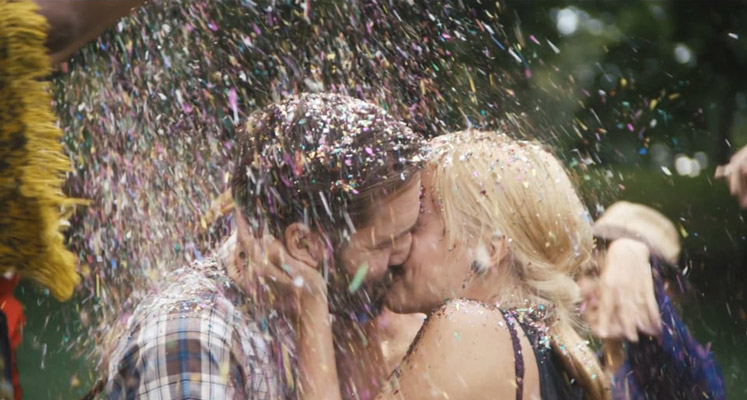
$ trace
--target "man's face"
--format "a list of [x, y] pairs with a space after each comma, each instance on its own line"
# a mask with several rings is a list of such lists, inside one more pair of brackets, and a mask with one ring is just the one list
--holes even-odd
[[354, 282], [353, 278], [357, 275], [362, 278], [363, 287], [370, 287], [378, 283], [382, 283], [387, 278], [389, 266], [398, 266], [405, 261], [409, 254], [412, 237], [411, 232], [417, 220], [419, 212], [420, 178], [416, 177], [407, 186], [392, 194], [374, 202], [371, 206], [367, 225], [359, 227], [340, 251], [336, 259], [338, 269], [348, 277], [347, 281]]

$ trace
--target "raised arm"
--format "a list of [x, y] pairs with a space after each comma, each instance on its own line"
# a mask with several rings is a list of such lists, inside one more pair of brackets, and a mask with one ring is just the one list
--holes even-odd
[[747, 208], [747, 146], [746, 146], [733, 155], [727, 165], [718, 166], [715, 173], [715, 177], [724, 179], [728, 184], [731, 194], [737, 198], [742, 209]]
[[661, 322], [654, 292], [654, 286], [649, 261], [650, 253], [646, 245], [634, 239], [620, 238], [611, 242], [601, 263], [603, 267], [595, 288], [587, 294], [588, 305], [584, 317], [595, 335], [602, 339], [626, 340], [637, 343], [640, 332], [650, 335], [656, 335], [660, 332]]
[[664, 289], [660, 264], [655, 259], [653, 264], [656, 298], [661, 313], [662, 327], [660, 336], [656, 338], [643, 336], [638, 343], [629, 343], [626, 348], [625, 364], [615, 372], [615, 392], [646, 393], [647, 398], [671, 398], [691, 400], [707, 399], [718, 400], [726, 399], [726, 393], [722, 374], [709, 345], [702, 345], [693, 336], [676, 311], [674, 305]]
[[59, 63], [72, 55], [75, 51], [100, 34], [107, 28], [115, 24], [119, 19], [128, 14], [135, 7], [142, 5], [146, 0], [34, 0], [40, 7], [39, 13], [47, 19], [50, 24], [47, 43], [53, 63]]
[[[328, 304], [326, 283], [319, 272], [313, 268], [313, 260], [301, 260], [292, 256], [287, 252], [283, 243], [270, 235], [264, 235], [259, 238], [248, 232], [241, 213], [237, 211], [237, 236], [238, 244], [246, 264], [244, 276], [240, 278], [250, 294], [255, 287], [266, 285], [273, 288], [273, 293], [282, 296], [296, 304], [294, 317], [297, 321], [297, 337], [298, 341], [296, 350], [298, 362], [299, 398], [305, 400], [337, 400], [341, 398], [334, 349], [330, 314]], [[307, 244], [312, 241], [307, 235], [297, 243], [304, 242], [305, 248], [314, 247]], [[291, 234], [287, 233], [287, 239], [294, 241]]]
[[[377, 399], [490, 399], [515, 398], [516, 393], [514, 360], [510, 334], [507, 329], [505, 320], [498, 310], [490, 310], [477, 303], [457, 300], [445, 305], [431, 316], [424, 325], [399, 369], [393, 373]], [[530, 376], [532, 372], [528, 370], [526, 376]], [[534, 363], [525, 363], [528, 367]], [[532, 352], [524, 352], [531, 356]]]

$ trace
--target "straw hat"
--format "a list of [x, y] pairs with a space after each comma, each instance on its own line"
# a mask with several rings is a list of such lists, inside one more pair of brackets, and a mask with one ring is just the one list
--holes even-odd
[[609, 240], [621, 238], [629, 238], [638, 240], [648, 245], [652, 253], [673, 265], [677, 265], [681, 248], [677, 231], [672, 222], [661, 213], [649, 207], [639, 204], [623, 201], [619, 201], [610, 206], [600, 218], [594, 223], [594, 235]]

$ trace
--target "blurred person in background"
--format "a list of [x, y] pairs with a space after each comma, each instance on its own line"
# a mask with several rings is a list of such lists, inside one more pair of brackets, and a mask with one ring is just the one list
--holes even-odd
[[721, 372], [708, 345], [704, 346], [697, 342], [678, 314], [676, 300], [686, 289], [686, 284], [679, 268], [680, 246], [678, 234], [673, 224], [662, 213], [643, 205], [621, 201], [610, 206], [594, 225], [600, 270], [597, 278], [582, 277], [579, 282], [586, 300], [584, 316], [596, 337], [603, 339], [605, 369], [612, 377], [612, 394], [614, 399], [627, 400], [670, 399], [725, 399], [726, 395]]

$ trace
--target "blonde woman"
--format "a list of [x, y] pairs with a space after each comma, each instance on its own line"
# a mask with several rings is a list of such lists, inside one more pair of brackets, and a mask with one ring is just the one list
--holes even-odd
[[[593, 244], [591, 222], [563, 168], [553, 156], [537, 144], [516, 141], [496, 132], [465, 131], [437, 138], [433, 141], [428, 163], [422, 174], [423, 191], [420, 216], [413, 231], [409, 258], [400, 266], [391, 268], [393, 280], [384, 300], [389, 309], [402, 313], [423, 312], [430, 315], [403, 361], [378, 395], [378, 399], [609, 399], [608, 384], [595, 356], [577, 333], [579, 290], [573, 278], [591, 262]], [[305, 264], [282, 252], [282, 245], [268, 246], [269, 260], [284, 269], [268, 268], [274, 282], [296, 288], [300, 296], [327, 296], [314, 265]], [[321, 362], [325, 357], [313, 349], [311, 340], [332, 333], [323, 331], [326, 324], [316, 323], [319, 331], [300, 334], [298, 351], [308, 355], [304, 362], [313, 364], [315, 353]], [[300, 311], [300, 320], [323, 321], [329, 316], [322, 312]], [[338, 384], [331, 379], [326, 382], [312, 382], [311, 386], [333, 388]], [[330, 365], [314, 364], [320, 370], [331, 370]]]

